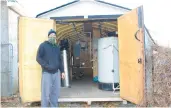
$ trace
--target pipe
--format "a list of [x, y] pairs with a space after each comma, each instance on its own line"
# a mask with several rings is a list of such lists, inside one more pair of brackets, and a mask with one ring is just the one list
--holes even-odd
[[[115, 86], [114, 88], [115, 81], [113, 80], [113, 87], [112, 85], [113, 89], [113, 92], [115, 92]], [[111, 45], [113, 47], [112, 52], [114, 54], [114, 44]], [[114, 56], [113, 57], [113, 65], [114, 63]], [[114, 79], [114, 71], [113, 72], [113, 77]], [[111, 46], [109, 45], [109, 46], [107, 48]], [[112, 69], [114, 70], [114, 68]]]
[[[114, 82], [112, 86], [113, 88], [113, 92], [115, 92], [115, 90], [119, 90], [120, 88], [119, 86], [118, 88], [119, 84], [115, 89], [114, 84], [116, 83]], [[112, 54], [113, 53], [114, 55], [114, 50], [115, 48], [118, 52], [118, 50], [113, 43], [111, 46], [113, 46]], [[107, 49], [110, 45], [108, 47], [106, 47]], [[114, 61], [114, 60], [113, 59], [113, 61]], [[114, 63], [113, 62], [113, 64], [114, 64]], [[114, 75], [114, 72], [113, 73]]]
[[66, 48], [65, 50], [64, 48], [62, 52], [63, 52], [63, 61], [64, 67], [65, 79], [64, 78], [63, 83], [64, 87], [66, 87], [70, 88], [69, 76], [68, 65], [67, 52]]

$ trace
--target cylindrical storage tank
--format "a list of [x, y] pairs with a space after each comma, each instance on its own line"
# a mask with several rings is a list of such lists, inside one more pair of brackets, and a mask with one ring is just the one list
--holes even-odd
[[68, 60], [69, 52], [68, 54], [69, 43], [68, 39], [64, 39], [60, 41], [60, 49], [62, 52], [62, 58], [64, 70], [65, 75], [65, 79], [61, 79], [61, 85], [62, 87], [66, 87], [70, 88], [71, 87], [70, 84], [70, 77], [69, 68], [68, 64], [69, 66]]
[[65, 79], [63, 79], [63, 86], [66, 87], [70, 87], [70, 83], [69, 80], [70, 82], [69, 75], [68, 64], [68, 60], [67, 55], [68, 57], [67, 52], [67, 50], [65, 49], [63, 49], [62, 53], [63, 51], [63, 63], [64, 67]]
[[119, 84], [116, 83], [119, 83], [119, 70], [118, 63], [119, 65], [118, 61], [119, 57], [118, 59], [118, 38], [116, 37], [107, 37], [103, 38], [100, 38], [98, 41], [98, 77], [99, 85], [99, 89], [111, 91], [113, 90], [113, 83], [115, 87]]

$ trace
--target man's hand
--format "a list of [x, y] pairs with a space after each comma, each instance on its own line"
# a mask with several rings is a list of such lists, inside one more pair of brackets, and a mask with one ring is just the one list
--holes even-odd
[[61, 75], [62, 79], [65, 79], [65, 74], [64, 71]]

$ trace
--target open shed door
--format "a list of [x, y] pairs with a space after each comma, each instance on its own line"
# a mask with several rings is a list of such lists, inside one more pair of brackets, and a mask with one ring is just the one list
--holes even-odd
[[119, 56], [120, 68], [119, 66], [120, 72], [120, 97], [128, 101], [132, 102], [136, 104], [141, 104], [139, 103], [143, 102], [144, 96], [144, 36], [143, 29], [144, 25], [143, 20], [143, 16], [142, 11], [143, 13], [143, 8], [141, 7], [138, 8], [133, 10], [122, 16], [118, 18], [118, 28], [119, 48]]
[[42, 74], [40, 65], [38, 64], [36, 60], [37, 50], [40, 44], [46, 40], [48, 39], [48, 31], [51, 29], [55, 29], [55, 27], [56, 25], [54, 20], [43, 19], [31, 18], [24, 17], [20, 17], [19, 20], [19, 89], [21, 98], [23, 102], [31, 102], [40, 101], [41, 99], [41, 76]]

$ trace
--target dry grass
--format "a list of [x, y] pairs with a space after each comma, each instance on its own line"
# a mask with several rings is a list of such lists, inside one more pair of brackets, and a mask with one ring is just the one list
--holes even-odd
[[153, 63], [152, 84], [153, 92], [152, 97], [153, 95], [153, 100], [150, 100], [152, 101], [147, 103], [152, 104], [149, 106], [163, 107], [167, 107], [171, 105], [171, 49], [169, 48], [162, 47], [158, 46], [154, 46], [153, 49]]
[[[152, 55], [152, 63], [153, 68], [152, 73], [152, 85], [150, 86], [151, 90], [152, 90], [151, 95], [147, 101], [146, 97], [143, 102], [137, 107], [144, 107], [148, 106], [155, 107], [171, 107], [171, 48], [168, 48], [159, 46], [155, 45], [157, 46], [153, 46], [152, 49], [153, 54]], [[146, 96], [148, 95], [147, 91], [146, 90], [144, 95]]]

